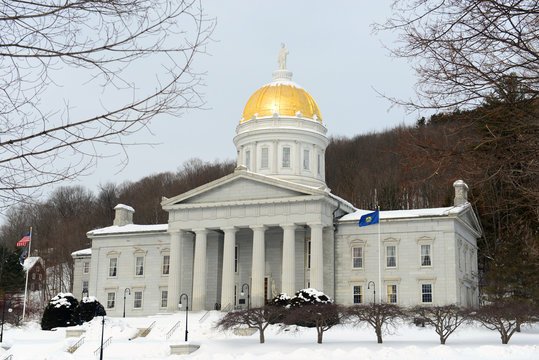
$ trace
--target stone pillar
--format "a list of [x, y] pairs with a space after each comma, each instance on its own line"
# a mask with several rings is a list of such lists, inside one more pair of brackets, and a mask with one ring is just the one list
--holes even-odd
[[208, 229], [196, 229], [194, 231], [196, 235], [194, 256], [193, 277], [192, 311], [204, 310], [206, 301], [206, 261], [207, 237]]
[[282, 287], [281, 292], [286, 293], [290, 296], [294, 295], [296, 291], [295, 278], [295, 232], [296, 226], [293, 224], [288, 224], [286, 225], [280, 225], [283, 229], [283, 246], [282, 269]]
[[178, 230], [170, 233], [170, 263], [168, 281], [168, 305], [167, 307], [170, 312], [178, 311], [178, 306], [180, 291], [181, 277], [181, 243], [182, 231]]
[[250, 291], [251, 303], [251, 307], [259, 307], [265, 305], [264, 292], [265, 259], [265, 231], [267, 227], [262, 225], [250, 226], [253, 231], [253, 239], [252, 262], [252, 270], [251, 274], [252, 278]]
[[454, 202], [454, 206], [459, 206], [464, 204], [467, 203], [468, 191], [469, 188], [465, 182], [461, 180], [456, 180], [453, 184], [455, 190]]
[[324, 291], [323, 276], [324, 276], [323, 259], [323, 228], [322, 224], [309, 224], [311, 231], [311, 259], [310, 280], [310, 284], [311, 288], [315, 288], [319, 291]]
[[223, 311], [229, 305], [234, 306], [234, 264], [235, 242], [235, 235], [238, 228], [232, 227], [227, 228], [223, 228], [224, 234], [222, 280], [221, 300], [221, 304]]

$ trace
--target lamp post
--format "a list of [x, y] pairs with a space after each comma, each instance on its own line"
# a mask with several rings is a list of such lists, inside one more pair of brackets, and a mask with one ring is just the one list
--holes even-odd
[[241, 292], [241, 296], [243, 296], [245, 295], [244, 290], [245, 285], [247, 288], [247, 300], [248, 298], [247, 304], [247, 308], [249, 311], [250, 307], [250, 291], [249, 284], [245, 283], [242, 285]]
[[6, 307], [10, 307], [8, 308], [8, 312], [12, 312], [11, 306], [11, 302], [8, 300], [9, 301], [4, 300], [2, 315], [2, 319], [0, 335], [0, 344], [3, 340], [3, 328], [4, 324]]
[[182, 299], [185, 295], [186, 301], [186, 317], [185, 324], [186, 322], [185, 331], [185, 340], [187, 343], [188, 339], [188, 313], [189, 309], [188, 304], [188, 295], [185, 293], [181, 293], [178, 306], [181, 310], [182, 306]]
[[126, 288], [124, 289], [123, 304], [123, 318], [125, 318], [125, 312], [126, 296], [126, 291], [130, 296], [130, 288]]
[[102, 316], [102, 332], [101, 337], [100, 356], [100, 360], [104, 359], [103, 358], [103, 347], [104, 333], [105, 317], [106, 313], [103, 307], [101, 306], [97, 307], [96, 307], [94, 315], [94, 317], [98, 316]]
[[102, 330], [101, 339], [100, 356], [100, 360], [104, 359], [103, 358], [103, 348], [104, 330], [105, 320], [105, 316], [103, 313], [102, 318]]
[[373, 287], [373, 293], [374, 291], [373, 298], [373, 303], [376, 303], [376, 296], [375, 283], [373, 281], [369, 281], [368, 285], [368, 289], [370, 289], [371, 283]]

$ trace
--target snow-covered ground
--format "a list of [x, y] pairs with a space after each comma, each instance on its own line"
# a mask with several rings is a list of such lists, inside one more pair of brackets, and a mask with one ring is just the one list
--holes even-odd
[[[502, 345], [498, 333], [476, 326], [466, 324], [449, 337], [447, 345], [440, 345], [436, 334], [432, 328], [422, 328], [404, 324], [390, 334], [384, 335], [384, 344], [377, 344], [374, 332], [371, 328], [356, 328], [349, 326], [337, 326], [324, 333], [323, 344], [316, 344], [316, 329], [301, 328], [284, 331], [278, 326], [271, 326], [266, 332], [266, 344], [259, 344], [258, 332], [249, 337], [237, 336], [230, 332], [224, 332], [214, 329], [214, 324], [223, 314], [212, 311], [202, 323], [198, 321], [205, 313], [189, 313], [189, 344], [200, 344], [200, 349], [189, 355], [170, 355], [170, 344], [184, 344], [185, 330], [185, 312], [173, 315], [162, 315], [140, 318], [106, 318], [104, 339], [112, 338], [111, 343], [104, 351], [104, 359], [189, 359], [242, 360], [253, 359], [272, 360], [299, 359], [320, 360], [337, 359], [410, 360], [423, 359], [438, 360], [442, 359], [477, 360], [535, 360], [539, 359], [539, 325], [523, 327], [522, 332], [515, 334], [508, 345]], [[72, 354], [65, 351], [80, 338], [66, 338], [66, 328], [60, 328], [55, 331], [42, 331], [38, 323], [32, 322], [20, 327], [4, 326], [4, 341], [1, 346], [12, 346], [8, 350], [0, 348], [0, 360], [13, 354], [13, 360], [25, 360], [97, 359], [93, 352], [99, 348], [101, 333], [101, 319], [95, 319], [91, 322], [71, 329], [85, 329], [85, 343]], [[130, 340], [140, 328], [148, 327], [155, 320], [155, 325], [147, 337]], [[180, 325], [169, 339], [165, 339], [167, 333], [180, 320]]]

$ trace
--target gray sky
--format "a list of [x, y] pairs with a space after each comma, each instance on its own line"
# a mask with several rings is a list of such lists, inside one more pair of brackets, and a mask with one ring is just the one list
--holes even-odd
[[98, 184], [109, 181], [120, 183], [126, 180], [136, 181], [145, 176], [164, 171], [174, 171], [186, 160], [196, 157], [206, 161], [235, 159], [235, 150], [232, 139], [247, 100], [261, 86], [271, 81], [273, 70], [277, 69], [277, 55], [282, 41], [288, 49], [287, 68], [294, 73], [293, 79], [310, 93], [317, 102], [330, 136], [351, 136], [391, 128], [400, 124], [413, 124], [418, 115], [406, 115], [403, 110], [396, 108], [391, 109], [388, 101], [377, 95], [374, 89], [396, 96], [409, 97], [413, 89], [414, 77], [409, 65], [404, 60], [391, 59], [381, 43], [391, 44], [391, 34], [371, 35], [371, 23], [383, 21], [390, 13], [389, 1], [289, 1], [236, 1], [206, 0], [203, 5], [208, 16], [217, 18], [217, 25], [208, 48], [208, 55], [201, 55], [195, 61], [195, 70], [206, 72], [205, 87], [201, 89], [208, 109], [189, 111], [179, 118], [161, 118], [151, 123], [152, 134], [140, 133], [129, 138], [127, 142], [144, 143], [161, 143], [156, 147], [138, 146], [128, 148], [129, 162], [122, 172], [117, 174], [119, 158], [101, 159], [94, 173], [77, 181], [96, 192]]

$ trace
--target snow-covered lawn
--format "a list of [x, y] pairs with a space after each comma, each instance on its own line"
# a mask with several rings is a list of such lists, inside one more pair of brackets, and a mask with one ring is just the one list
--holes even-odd
[[[539, 325], [523, 328], [521, 333], [515, 334], [508, 345], [502, 345], [498, 333], [476, 326], [466, 325], [458, 329], [448, 340], [448, 345], [441, 345], [433, 329], [404, 324], [390, 334], [384, 335], [384, 344], [377, 344], [374, 332], [371, 328], [356, 328], [348, 326], [336, 326], [324, 334], [323, 344], [316, 344], [316, 329], [301, 328], [284, 331], [278, 326], [269, 327], [266, 333], [266, 344], [259, 344], [258, 333], [248, 337], [237, 336], [230, 332], [221, 332], [212, 327], [222, 314], [218, 312], [211, 312], [204, 322], [198, 322], [204, 313], [189, 313], [189, 343], [202, 345], [199, 350], [189, 355], [170, 355], [169, 344], [184, 344], [185, 328], [185, 312], [172, 315], [160, 315], [142, 318], [106, 318], [104, 340], [112, 336], [111, 344], [104, 351], [104, 359], [186, 359], [245, 360], [249, 359], [280, 360], [292, 359], [325, 360], [331, 359], [415, 360], [419, 359], [500, 360], [539, 360]], [[85, 329], [85, 343], [72, 354], [65, 352], [67, 348], [77, 342], [78, 338], [66, 338], [66, 328], [60, 328], [55, 331], [42, 331], [38, 323], [33, 322], [21, 327], [4, 326], [4, 340], [2, 344], [11, 346], [10, 350], [0, 349], [0, 360], [13, 353], [13, 360], [97, 359], [93, 352], [99, 348], [101, 336], [101, 319], [94, 320], [77, 328]], [[148, 327], [154, 320], [156, 324], [147, 337], [130, 340], [140, 328]], [[166, 333], [180, 320], [181, 324], [169, 340], [165, 340]]]

